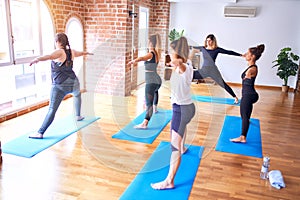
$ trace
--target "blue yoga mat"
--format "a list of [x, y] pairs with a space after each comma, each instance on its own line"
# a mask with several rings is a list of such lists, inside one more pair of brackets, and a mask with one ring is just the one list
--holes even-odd
[[251, 118], [250, 120], [250, 124], [246, 140], [248, 141], [245, 143], [235, 143], [230, 141], [230, 138], [235, 138], [240, 136], [241, 132], [241, 123], [242, 121], [240, 117], [232, 116], [226, 116], [224, 122], [223, 126], [217, 145], [215, 149], [217, 151], [227, 152], [230, 153], [243, 155], [255, 157], [262, 158], [262, 146], [261, 142], [260, 123], [258, 119]]
[[159, 109], [157, 113], [153, 114], [149, 122], [148, 127], [147, 129], [135, 129], [134, 126], [141, 123], [144, 119], [145, 115], [145, 111], [137, 117], [126, 126], [118, 132], [111, 137], [113, 138], [131, 141], [144, 143], [151, 144], [156, 138], [159, 134], [170, 121], [172, 117], [172, 111], [170, 110], [165, 110]]
[[74, 116], [70, 116], [65, 118], [54, 121], [45, 133], [44, 138], [42, 139], [31, 139], [27, 137], [32, 133], [30, 133], [23, 135], [4, 144], [3, 143], [2, 149], [3, 153], [12, 154], [18, 156], [29, 158], [33, 157], [35, 155], [51, 146], [60, 141], [84, 127], [101, 118], [97, 117], [86, 117], [81, 121], [76, 121]]
[[197, 95], [193, 95], [192, 98], [193, 99], [197, 101], [203, 102], [214, 103], [223, 104], [234, 105], [239, 106], [240, 104], [241, 103], [235, 104], [234, 103], [234, 99], [230, 98], [223, 98], [219, 97], [205, 96]]
[[163, 200], [167, 199], [178, 200], [183, 200], [188, 199], [201, 159], [204, 147], [198, 146], [187, 145], [188, 151], [182, 156], [181, 163], [174, 180], [175, 185], [175, 189], [161, 190], [153, 190], [150, 184], [158, 182], [164, 180], [168, 173], [169, 169], [170, 156], [171, 154], [170, 143], [162, 141], [158, 146], [145, 165], [132, 182], [127, 188], [120, 198], [120, 200], [141, 200], [139, 199], [148, 200]]

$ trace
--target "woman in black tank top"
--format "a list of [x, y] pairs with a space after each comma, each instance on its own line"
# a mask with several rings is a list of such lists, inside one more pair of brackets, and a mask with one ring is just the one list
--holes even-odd
[[253, 108], [253, 104], [257, 102], [259, 97], [259, 96], [255, 89], [254, 84], [255, 86], [255, 81], [258, 71], [257, 67], [256, 62], [261, 56], [264, 50], [265, 46], [262, 44], [255, 47], [249, 48], [247, 53], [246, 54], [245, 58], [248, 63], [248, 68], [243, 72], [241, 76], [242, 80], [242, 96], [240, 106], [240, 113], [242, 120], [242, 127], [241, 134], [238, 138], [230, 139], [230, 141], [235, 142], [246, 143], [246, 139], [250, 123], [250, 119], [252, 112]]
[[145, 92], [146, 110], [146, 114], [144, 119], [142, 123], [135, 126], [134, 128], [139, 129], [147, 129], [148, 123], [152, 116], [152, 114], [157, 112], [158, 96], [159, 98], [158, 91], [162, 83], [162, 81], [160, 77], [157, 72], [157, 69], [158, 65], [161, 55], [161, 40], [159, 35], [158, 34], [154, 34], [149, 37], [149, 42], [148, 40], [149, 48], [149, 52], [145, 55], [137, 58], [129, 62], [128, 61], [128, 65], [134, 64], [141, 61], [144, 61], [145, 71]]
[[92, 55], [91, 53], [85, 52], [80, 52], [75, 50], [71, 50], [68, 39], [67, 35], [63, 33], [58, 33], [55, 38], [56, 45], [56, 49], [51, 54], [42, 56], [36, 58], [30, 62], [30, 66], [37, 63], [41, 61], [51, 60], [51, 73], [52, 85], [50, 98], [49, 103], [50, 101], [48, 112], [39, 130], [31, 135], [29, 135], [29, 138], [36, 139], [42, 139], [45, 132], [53, 121], [57, 110], [63, 99], [67, 94], [71, 93], [74, 97], [74, 104], [76, 116], [76, 120], [79, 121], [85, 119], [81, 115], [81, 97], [80, 86], [79, 81], [73, 70], [73, 58], [76, 57], [86, 55]]

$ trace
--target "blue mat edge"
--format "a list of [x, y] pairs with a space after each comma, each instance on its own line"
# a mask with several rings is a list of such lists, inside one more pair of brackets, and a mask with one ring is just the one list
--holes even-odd
[[[13, 151], [9, 150], [8, 151], [5, 149], [5, 145], [18, 139], [21, 137], [27, 137], [28, 135], [28, 133], [22, 135], [9, 141], [8, 142], [3, 144], [1, 148], [3, 153], [17, 156], [27, 158], [31, 158], [38, 154], [39, 153], [56, 144], [69, 136], [91, 124], [100, 119], [101, 119], [101, 117], [95, 116], [94, 118], [87, 123], [65, 135], [58, 140], [49, 145], [42, 148], [34, 153], [30, 154], [31, 155], [27, 154], [17, 153]], [[81, 121], [77, 122], [80, 123], [80, 122]]]
[[229, 98], [217, 97], [201, 95], [192, 95], [192, 99], [196, 101], [210, 103], [226, 104], [229, 105], [240, 106], [240, 101], [236, 104], [234, 103], [234, 99]]
[[[130, 188], [132, 184], [138, 176], [139, 176], [140, 172], [144, 171], [144, 169], [147, 165], [148, 163], [151, 159], [154, 153], [160, 149], [160, 148], [164, 148], [159, 146], [163, 145], [162, 146], [168, 145], [171, 143], [167, 141], [160, 141], [160, 142], [152, 153], [151, 155], [145, 163], [143, 167], [141, 169], [136, 175], [134, 178], [126, 188], [121, 195], [119, 199], [120, 199], [125, 195], [126, 191]], [[195, 145], [185, 144], [187, 147], [191, 146], [199, 148], [199, 159], [197, 159], [197, 170], [195, 172], [195, 176], [193, 178], [193, 184], [191, 185], [191, 189], [190, 189], [188, 194], [186, 195], [188, 196], [190, 195], [192, 188], [193, 185], [195, 180], [196, 174], [197, 176], [198, 169], [200, 165], [202, 158], [205, 147], [203, 146], [199, 146]], [[169, 190], [165, 190], [163, 191], [167, 191]], [[132, 198], [135, 199], [137, 198]], [[159, 191], [158, 189], [157, 191]]]
[[[144, 111], [136, 117], [130, 122], [120, 130], [116, 133], [111, 136], [112, 138], [121, 140], [126, 141], [132, 142], [136, 142], [148, 144], [152, 144], [154, 141], [158, 136], [163, 129], [168, 125], [171, 120], [172, 119], [167, 120], [163, 126], [159, 128], [158, 134], [151, 136], [153, 137], [142, 138], [136, 139], [136, 137], [128, 135], [123, 131], [126, 127], [130, 126], [133, 122], [134, 121], [138, 118], [144, 115], [145, 113], [145, 111]], [[170, 112], [172, 115], [172, 110], [166, 109], [159, 109], [162, 110], [165, 112]], [[126, 137], [124, 138], [118, 136], [121, 135], [122, 135], [123, 133]]]
[[[221, 146], [220, 148], [220, 143], [219, 145], [221, 135], [223, 132], [223, 126], [216, 145], [215, 150], [216, 151], [227, 153], [238, 155], [247, 156], [251, 157], [262, 158], [263, 156], [262, 144], [261, 131], [260, 132], [259, 136], [260, 136], [259, 140], [261, 149], [260, 150], [257, 154], [253, 155], [252, 153], [252, 155], [248, 154], [236, 153], [229, 151], [224, 150]], [[226, 118], [229, 117], [241, 118], [239, 117], [241, 116], [227, 115], [226, 114], [223, 125], [224, 126]], [[250, 120], [256, 120], [258, 124], [260, 129], [260, 120], [256, 118], [250, 118]], [[244, 145], [243, 143], [242, 145]]]

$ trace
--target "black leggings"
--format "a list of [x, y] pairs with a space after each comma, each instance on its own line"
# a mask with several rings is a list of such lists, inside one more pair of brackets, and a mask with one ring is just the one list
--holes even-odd
[[256, 94], [247, 94], [242, 96], [240, 106], [240, 113], [242, 120], [242, 132], [241, 134], [246, 137], [247, 137], [247, 135], [250, 123], [250, 119], [253, 108], [253, 104], [257, 102], [259, 98], [259, 96], [256, 92]]
[[153, 105], [157, 105], [158, 103], [158, 97], [159, 99], [158, 91], [159, 87], [160, 89], [161, 84], [151, 83], [146, 83], [145, 90], [145, 94], [146, 106], [147, 106], [146, 110], [146, 114], [145, 119], [149, 121], [151, 119], [153, 112]]
[[[199, 71], [194, 71], [193, 75], [193, 79], [201, 79], [205, 78], [210, 77], [219, 85], [227, 91], [232, 97], [236, 97], [236, 95], [232, 89], [223, 79], [218, 69], [215, 68], [217, 67], [211, 66], [213, 67], [208, 67], [202, 66], [204, 67], [198, 70]], [[208, 72], [207, 68], [212, 68]]]

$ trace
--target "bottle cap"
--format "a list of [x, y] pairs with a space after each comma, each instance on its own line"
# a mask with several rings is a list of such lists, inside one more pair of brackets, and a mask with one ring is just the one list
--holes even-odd
[[265, 162], [269, 162], [270, 160], [271, 159], [267, 156], [264, 156], [263, 161]]

